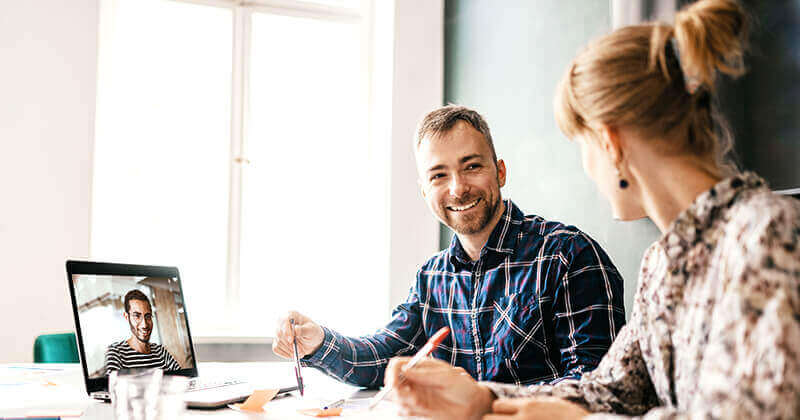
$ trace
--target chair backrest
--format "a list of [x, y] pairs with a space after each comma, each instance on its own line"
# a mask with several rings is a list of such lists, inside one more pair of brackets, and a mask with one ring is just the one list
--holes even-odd
[[74, 333], [65, 333], [61, 334], [51, 334], [41, 335], [36, 338], [34, 345], [34, 363], [78, 363], [79, 359], [76, 341], [76, 337]]

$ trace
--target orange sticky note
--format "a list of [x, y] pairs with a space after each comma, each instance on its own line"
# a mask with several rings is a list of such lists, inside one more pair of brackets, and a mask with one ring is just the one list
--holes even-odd
[[298, 410], [299, 413], [309, 416], [316, 417], [331, 417], [340, 416], [342, 412], [342, 407], [330, 407], [332, 408], [322, 409], [318, 408]]
[[268, 389], [266, 390], [255, 390], [252, 395], [247, 398], [244, 403], [234, 405], [239, 409], [244, 411], [259, 412], [264, 412], [263, 406], [277, 395], [279, 389]]

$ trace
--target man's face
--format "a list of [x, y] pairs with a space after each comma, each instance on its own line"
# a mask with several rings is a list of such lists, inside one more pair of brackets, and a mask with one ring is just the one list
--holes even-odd
[[495, 162], [490, 148], [483, 135], [466, 122], [460, 121], [447, 132], [431, 138], [424, 137], [417, 149], [416, 157], [422, 193], [431, 210], [441, 221], [460, 235], [475, 235], [491, 228], [488, 225], [500, 208], [501, 197], [500, 189], [505, 183], [505, 166], [502, 160]]
[[133, 299], [129, 301], [130, 310], [124, 315], [130, 326], [131, 332], [138, 340], [145, 343], [149, 342], [153, 327], [152, 312], [149, 302]]

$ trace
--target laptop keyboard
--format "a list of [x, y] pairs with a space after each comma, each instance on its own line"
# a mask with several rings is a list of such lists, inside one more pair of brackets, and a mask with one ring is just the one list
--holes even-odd
[[245, 383], [244, 380], [230, 378], [216, 379], [207, 379], [193, 378], [189, 380], [187, 392], [197, 391], [234, 385]]

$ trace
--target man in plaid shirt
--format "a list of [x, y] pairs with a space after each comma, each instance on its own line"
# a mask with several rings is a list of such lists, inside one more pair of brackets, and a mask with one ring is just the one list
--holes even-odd
[[497, 159], [488, 126], [479, 113], [464, 107], [450, 105], [430, 112], [419, 125], [415, 150], [422, 194], [433, 213], [456, 233], [447, 249], [436, 254], [420, 267], [407, 300], [395, 309], [391, 323], [372, 335], [348, 338], [293, 311], [280, 322], [273, 348], [276, 354], [291, 359], [293, 350], [289, 319], [294, 319], [302, 365], [315, 367], [347, 383], [374, 388], [383, 384], [384, 369], [392, 356], [415, 354], [440, 327], [449, 326], [452, 333], [431, 355], [461, 367], [476, 379], [525, 385], [578, 377], [596, 367], [624, 323], [623, 280], [607, 255], [595, 241], [575, 227], [524, 214], [512, 201], [501, 199], [500, 189], [506, 182], [505, 162]]

